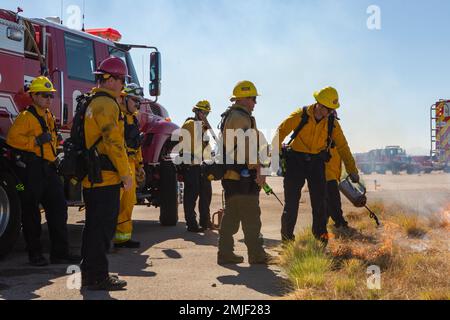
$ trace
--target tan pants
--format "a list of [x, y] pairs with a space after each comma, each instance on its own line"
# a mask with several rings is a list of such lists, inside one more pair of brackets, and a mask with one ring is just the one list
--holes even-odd
[[135, 160], [129, 158], [129, 163], [131, 171], [133, 184], [131, 189], [127, 191], [121, 190], [120, 210], [119, 213], [116, 231], [115, 236], [114, 243], [123, 243], [131, 240], [133, 226], [132, 225], [132, 214], [134, 206], [137, 202], [136, 193], [136, 165]]

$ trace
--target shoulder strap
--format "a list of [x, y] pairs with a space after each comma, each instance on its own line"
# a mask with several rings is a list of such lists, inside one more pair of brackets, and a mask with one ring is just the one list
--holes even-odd
[[309, 120], [309, 117], [307, 113], [308, 107], [304, 107], [302, 113], [301, 121], [297, 128], [294, 131], [288, 144], [289, 146], [295, 140], [301, 131], [307, 124]]
[[135, 125], [139, 128], [140, 128], [140, 124], [138, 119], [135, 114], [134, 116], [133, 114], [133, 121], [134, 125]]
[[[38, 114], [36, 108], [32, 105], [28, 107], [27, 111], [28, 111], [37, 119], [40, 124], [43, 131], [43, 133], [48, 133], [50, 132], [48, 127], [44, 118]], [[53, 147], [54, 146], [50, 144], [53, 155], [56, 157], [56, 152]], [[40, 146], [41, 152], [41, 156], [43, 159], [44, 154], [43, 150], [43, 146]]]
[[33, 106], [29, 106], [27, 110], [28, 111], [37, 119], [40, 124], [43, 131], [45, 133], [49, 132], [49, 130], [44, 118], [38, 114], [36, 108]]
[[328, 128], [327, 147], [327, 151], [331, 151], [330, 150], [333, 146], [334, 142], [332, 139], [333, 132], [335, 127], [335, 124], [336, 116], [333, 114], [329, 116], [328, 121]]

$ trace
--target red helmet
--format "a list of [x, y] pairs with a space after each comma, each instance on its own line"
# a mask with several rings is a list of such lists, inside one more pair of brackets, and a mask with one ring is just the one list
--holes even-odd
[[128, 74], [128, 70], [126, 65], [122, 59], [115, 57], [110, 57], [101, 62], [98, 68], [98, 69], [93, 73], [97, 75], [108, 74], [115, 77], [126, 77], [131, 78]]

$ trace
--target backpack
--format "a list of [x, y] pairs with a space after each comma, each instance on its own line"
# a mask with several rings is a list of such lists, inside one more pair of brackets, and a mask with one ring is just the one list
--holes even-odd
[[[64, 151], [57, 164], [59, 174], [67, 178], [80, 182], [88, 175], [90, 183], [101, 183], [101, 169], [109, 169], [112, 171], [116, 171], [110, 160], [105, 156], [98, 154], [96, 148], [103, 138], [101, 137], [93, 144], [91, 148], [87, 149], [86, 145], [84, 129], [86, 110], [95, 98], [102, 97], [108, 97], [116, 101], [112, 96], [104, 92], [98, 92], [94, 94], [87, 94], [81, 95], [76, 99], [77, 103], [76, 111], [73, 120], [70, 136], [64, 143], [63, 148]], [[102, 164], [109, 161], [106, 165]]]

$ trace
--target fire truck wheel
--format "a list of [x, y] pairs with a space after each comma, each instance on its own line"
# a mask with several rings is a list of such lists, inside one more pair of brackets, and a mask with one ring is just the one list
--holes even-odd
[[176, 169], [174, 165], [171, 161], [161, 161], [160, 174], [160, 224], [163, 226], [176, 226], [178, 222], [178, 185]]
[[21, 225], [21, 216], [20, 199], [15, 187], [14, 179], [9, 173], [0, 173], [0, 257], [3, 257], [11, 251], [20, 233]]

